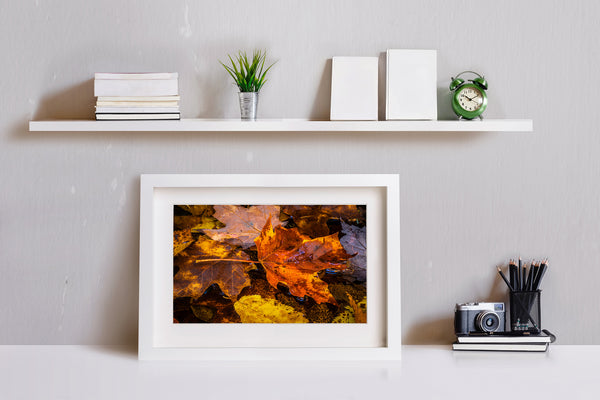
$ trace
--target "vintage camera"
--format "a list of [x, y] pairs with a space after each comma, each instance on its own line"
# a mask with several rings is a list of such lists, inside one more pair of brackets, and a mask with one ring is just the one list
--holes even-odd
[[504, 303], [498, 303], [484, 302], [476, 303], [469, 303], [457, 304], [455, 310], [455, 329], [456, 335], [467, 335], [473, 333], [484, 333], [491, 334], [497, 332], [505, 332], [505, 307]]

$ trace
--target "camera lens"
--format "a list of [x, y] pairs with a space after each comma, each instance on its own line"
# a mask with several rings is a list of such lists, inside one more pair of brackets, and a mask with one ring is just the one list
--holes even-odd
[[489, 311], [485, 311], [478, 314], [476, 320], [476, 328], [481, 331], [486, 332], [494, 332], [498, 330], [500, 323], [499, 317], [496, 313]]

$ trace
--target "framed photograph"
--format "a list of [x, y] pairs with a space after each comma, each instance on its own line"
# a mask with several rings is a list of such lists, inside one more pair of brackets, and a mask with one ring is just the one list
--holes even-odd
[[334, 360], [379, 360], [400, 358], [400, 279], [399, 188], [398, 175], [141, 175], [140, 248], [139, 359], [250, 360], [311, 359]]

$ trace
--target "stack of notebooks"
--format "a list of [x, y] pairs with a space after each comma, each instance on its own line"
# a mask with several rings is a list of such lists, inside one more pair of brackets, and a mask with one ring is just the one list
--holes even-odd
[[178, 81], [178, 73], [96, 73], [94, 81], [94, 94], [97, 98], [96, 109], [96, 120], [180, 120]]
[[473, 334], [466, 336], [458, 336], [456, 341], [453, 345], [453, 350], [474, 350], [497, 351], [518, 351], [541, 352], [545, 352], [551, 342], [552, 337], [542, 331], [541, 333], [525, 335], [521, 334], [495, 334], [491, 335], [485, 334], [479, 335]]

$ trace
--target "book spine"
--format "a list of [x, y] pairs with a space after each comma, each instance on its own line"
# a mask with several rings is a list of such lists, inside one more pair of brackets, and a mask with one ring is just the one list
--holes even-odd
[[153, 101], [162, 102], [175, 102], [180, 100], [180, 95], [175, 95], [173, 96], [100, 96], [96, 99], [99, 101], [131, 102], [139, 101], [143, 102]]
[[96, 107], [96, 113], [119, 113], [123, 114], [124, 113], [179, 113], [180, 111], [178, 107]]
[[131, 102], [109, 101], [97, 101], [96, 104], [97, 107], [103, 107], [107, 106], [116, 107], [178, 107], [179, 105], [178, 101], [170, 102], [147, 102], [139, 101]]
[[180, 113], [170, 113], [148, 114], [138, 114], [134, 113], [124, 114], [113, 114], [115, 113], [108, 114], [104, 114], [96, 113], [96, 120], [180, 120]]
[[94, 77], [95, 79], [106, 80], [136, 79], [153, 80], [162, 79], [178, 79], [178, 73], [173, 73], [95, 73]]
[[161, 96], [178, 95], [178, 83], [177, 79], [165, 79], [147, 80], [143, 79], [135, 80], [126, 80], [94, 80], [94, 95], [98, 97], [101, 96]]

